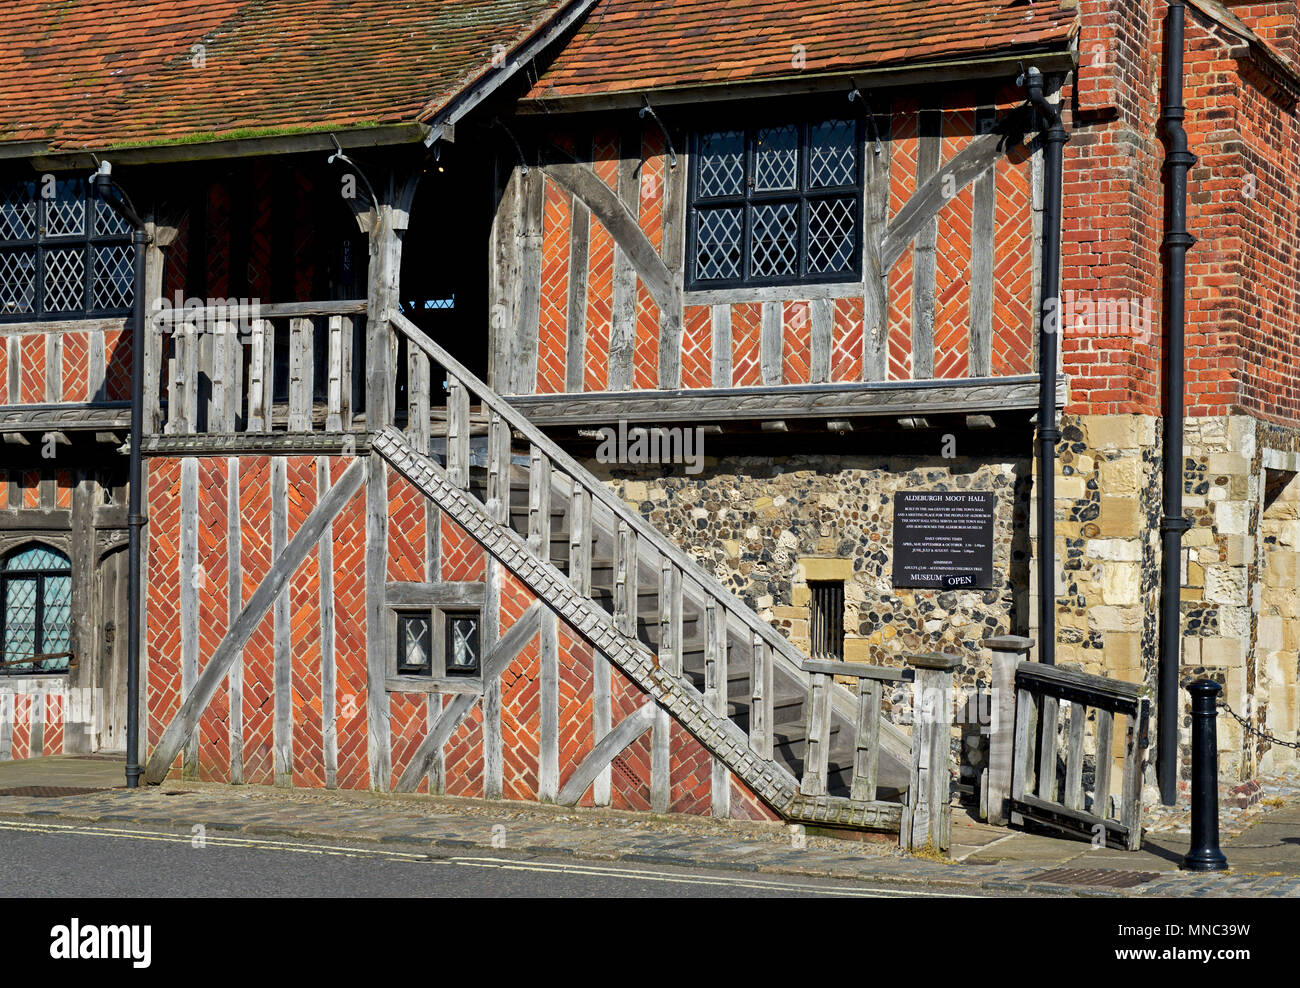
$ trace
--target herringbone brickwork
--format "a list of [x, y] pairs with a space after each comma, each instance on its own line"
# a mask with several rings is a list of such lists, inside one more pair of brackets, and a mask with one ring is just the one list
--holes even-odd
[[[369, 786], [363, 494], [357, 494], [339, 513], [327, 534], [333, 551], [335, 692], [339, 787], [362, 788]], [[152, 747], [180, 707], [180, 459], [151, 460], [149, 553], [151, 593], [149, 600], [149, 742]], [[244, 780], [258, 785], [271, 783], [274, 704], [273, 610], [262, 620], [243, 648], [243, 710], [230, 711], [226, 682], [199, 718], [199, 778], [230, 779], [230, 716], [241, 717]], [[314, 548], [287, 581], [290, 622], [292, 752], [291, 781], [295, 786], [322, 787], [325, 780], [319, 550]], [[499, 679], [502, 783], [504, 798], [536, 801], [540, 795], [542, 675], [540, 637], [532, 636]], [[199, 458], [198, 540], [202, 564], [198, 585], [200, 670], [211, 659], [228, 629], [227, 578], [229, 561], [225, 458]], [[595, 747], [593, 647], [563, 621], [558, 625], [556, 723], [561, 788]], [[271, 569], [271, 458], [247, 455], [240, 462], [242, 600], [247, 601]], [[395, 471], [389, 485], [389, 578], [414, 581], [423, 552], [422, 495]], [[670, 722], [669, 801], [674, 812], [709, 813], [712, 755], [675, 722]], [[482, 798], [485, 791], [485, 722], [481, 703], [476, 703], [451, 733], [443, 749], [445, 792]], [[435, 694], [399, 691], [388, 694], [393, 786], [401, 780], [431, 726], [430, 703], [442, 711], [445, 700]], [[651, 799], [652, 731], [647, 729], [609, 764], [611, 806], [648, 811]], [[286, 457], [288, 532], [290, 540], [318, 502], [315, 456]], [[486, 575], [485, 551], [458, 526], [443, 518], [445, 579], [479, 581]], [[500, 568], [498, 624], [502, 636], [536, 603], [536, 596], [508, 569]], [[624, 672], [607, 664], [612, 727], [653, 701]], [[337, 481], [349, 458], [330, 458], [330, 475]], [[737, 801], [744, 816], [757, 814], [743, 799]], [[578, 801], [589, 806], [595, 797], [591, 788]], [[63, 743], [50, 730], [46, 746]], [[427, 792], [427, 780], [420, 779], [415, 790]]]
[[557, 393], [565, 390], [565, 365], [567, 349], [567, 313], [568, 307], [570, 244], [572, 225], [572, 206], [569, 194], [547, 178], [546, 182], [543, 236], [543, 259], [536, 392], [541, 393]]
[[712, 309], [707, 306], [689, 306], [685, 308], [682, 338], [682, 373], [681, 384], [683, 388], [709, 388], [713, 383]]
[[[913, 275], [911, 250], [905, 250], [887, 276], [890, 314], [886, 355], [888, 380], [910, 380], [913, 376]], [[903, 100], [895, 104], [890, 165], [890, 216], [897, 215], [917, 189], [917, 153], [919, 140], [916, 102]]]
[[[227, 535], [227, 463], [221, 459], [205, 458], [198, 462], [198, 572], [188, 577], [196, 581], [199, 592], [198, 666], [201, 673], [227, 632], [229, 623], [228, 594], [229, 564], [229, 541]], [[212, 701], [199, 717], [198, 778], [207, 781], [229, 781], [230, 749], [230, 698], [227, 677], [223, 677]]]
[[[936, 295], [933, 365], [935, 378], [964, 378], [970, 374], [970, 319], [973, 192], [968, 184], [950, 198], [938, 215], [935, 291]], [[974, 132], [974, 114], [970, 110], [944, 112], [942, 119], [942, 161], [949, 161], [969, 144]]]
[[862, 298], [845, 298], [835, 300], [831, 360], [831, 382], [850, 382], [862, 380], [863, 375], [864, 317], [864, 304]]
[[758, 385], [762, 383], [760, 357], [761, 305], [756, 302], [731, 305], [732, 351], [732, 385], [737, 387]]

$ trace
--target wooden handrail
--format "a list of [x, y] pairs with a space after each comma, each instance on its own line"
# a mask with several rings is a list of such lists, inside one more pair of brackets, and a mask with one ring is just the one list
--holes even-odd
[[[259, 304], [253, 317], [259, 319], [267, 319], [340, 315], [363, 315], [366, 311], [367, 303], [365, 299], [355, 300], [319, 300], [302, 302]], [[219, 306], [205, 306], [201, 308], [184, 308], [166, 307], [150, 314], [150, 319], [155, 326], [164, 326], [217, 317], [228, 312], [227, 308]]]

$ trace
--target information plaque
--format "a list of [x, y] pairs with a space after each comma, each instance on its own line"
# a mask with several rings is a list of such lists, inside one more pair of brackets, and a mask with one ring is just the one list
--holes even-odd
[[900, 491], [895, 495], [893, 529], [893, 585], [900, 588], [967, 589], [984, 589], [996, 587], [993, 563], [994, 520], [998, 495], [994, 492], [970, 491]]

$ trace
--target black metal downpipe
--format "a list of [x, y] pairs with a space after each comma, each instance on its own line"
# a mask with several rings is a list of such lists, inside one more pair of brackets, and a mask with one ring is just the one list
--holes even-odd
[[1183, 97], [1185, 8], [1182, 0], [1170, 0], [1166, 29], [1166, 54], [1165, 93], [1161, 119], [1168, 138], [1168, 224], [1164, 241], [1166, 254], [1167, 312], [1165, 361], [1166, 381], [1163, 440], [1163, 490], [1161, 600], [1157, 706], [1158, 730], [1157, 775], [1162, 802], [1170, 807], [1177, 802], [1179, 679], [1181, 660], [1181, 540], [1191, 524], [1183, 515], [1184, 347], [1186, 252], [1196, 241], [1187, 231], [1187, 172], [1198, 160], [1189, 150], [1183, 123], [1185, 112]]
[[1038, 515], [1039, 662], [1052, 665], [1055, 659], [1055, 477], [1056, 447], [1061, 435], [1057, 426], [1056, 396], [1058, 371], [1058, 336], [1063, 327], [1060, 287], [1060, 267], [1064, 145], [1069, 139], [1058, 110], [1045, 97], [1043, 75], [1032, 65], [1019, 77], [1018, 84], [1026, 88], [1030, 102], [1046, 119], [1045, 141], [1044, 204], [1039, 341], [1038, 480]]
[[145, 289], [145, 250], [151, 239], [146, 232], [144, 222], [123, 190], [113, 181], [109, 162], [103, 161], [93, 179], [98, 193], [133, 229], [134, 265], [134, 300], [132, 316], [132, 368], [129, 455], [128, 509], [128, 569], [127, 744], [126, 786], [137, 789], [142, 771], [139, 761], [139, 685], [141, 566], [141, 530], [146, 520], [141, 509], [142, 491], [143, 370]]

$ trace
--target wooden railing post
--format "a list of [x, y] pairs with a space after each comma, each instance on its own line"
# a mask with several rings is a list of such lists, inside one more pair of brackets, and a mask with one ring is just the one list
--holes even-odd
[[618, 526], [615, 553], [614, 617], [616, 626], [621, 633], [634, 639], [637, 633], [638, 605], [638, 582], [637, 577], [638, 555], [636, 534], [626, 522], [620, 522]]
[[858, 716], [851, 798], [866, 801], [875, 800], [876, 796], [879, 753], [879, 739], [883, 689], [881, 681], [876, 679], [860, 678], [858, 684]]
[[751, 658], [749, 726], [750, 747], [763, 758], [771, 759], [773, 755], [774, 740], [773, 727], [773, 705], [774, 673], [772, 657], [770, 651], [760, 635], [753, 633], [751, 641]]
[[1011, 796], [1014, 756], [1016, 700], [1015, 673], [1017, 665], [1033, 648], [1033, 639], [1021, 636], [1008, 635], [985, 638], [982, 644], [992, 651], [991, 716], [986, 796], [986, 818], [991, 825], [1006, 826], [1009, 821], [1007, 803]]
[[529, 550], [538, 558], [549, 563], [551, 558], [551, 493], [552, 473], [550, 461], [539, 447], [532, 445], [530, 449], [529, 489], [528, 540]]
[[903, 811], [900, 845], [904, 850], [947, 850], [950, 844], [951, 822], [950, 789], [952, 759], [950, 738], [953, 719], [952, 686], [955, 670], [961, 662], [960, 656], [942, 653], [908, 656], [906, 661], [917, 670], [913, 707], [912, 755], [908, 795]]
[[826, 794], [828, 773], [831, 723], [830, 691], [833, 677], [824, 673], [815, 672], [811, 675], [807, 702], [805, 760], [800, 788], [802, 794], [808, 796], [821, 796]]
[[509, 426], [499, 413], [491, 412], [489, 419], [486, 507], [488, 514], [499, 524], [509, 524], [510, 504], [511, 437]]
[[572, 483], [572, 491], [570, 499], [570, 544], [569, 575], [574, 588], [580, 595], [589, 596], [591, 588], [592, 521], [592, 504], [590, 494], [579, 479], [575, 478]]
[[295, 318], [290, 320], [289, 353], [289, 378], [287, 430], [292, 433], [312, 432], [313, 401], [314, 353], [313, 340], [314, 328], [313, 321], [308, 318]]
[[470, 473], [470, 431], [469, 396], [465, 385], [455, 376], [448, 374], [446, 461], [447, 473], [452, 484], [460, 490], [468, 490]]
[[248, 432], [271, 432], [271, 416], [273, 401], [273, 362], [274, 328], [268, 320], [259, 319], [254, 321], [251, 332], [248, 413]]
[[661, 561], [659, 594], [660, 618], [659, 660], [661, 668], [672, 677], [680, 679], [682, 672], [682, 654], [681, 647], [682, 625], [682, 575], [680, 569], [666, 556]]

